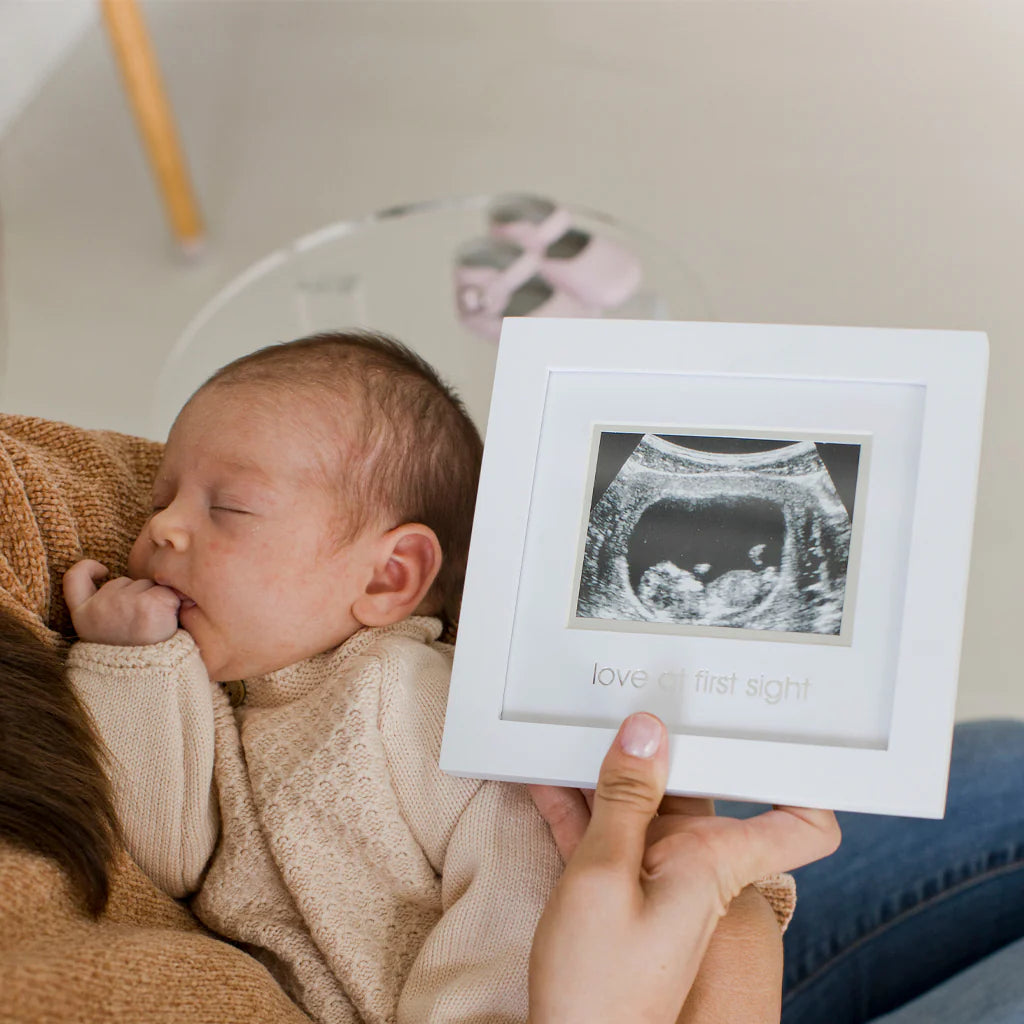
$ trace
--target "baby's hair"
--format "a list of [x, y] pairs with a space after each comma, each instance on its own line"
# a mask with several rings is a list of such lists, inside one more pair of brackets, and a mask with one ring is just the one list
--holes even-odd
[[343, 525], [344, 539], [352, 539], [376, 512], [393, 516], [394, 525], [418, 521], [436, 533], [443, 553], [442, 566], [430, 593], [449, 626], [458, 619], [482, 454], [482, 440], [459, 398], [429, 363], [399, 341], [378, 333], [352, 331], [323, 333], [257, 350], [219, 369], [201, 388], [246, 385], [308, 391], [328, 399], [337, 413], [345, 418], [344, 437], [357, 440], [353, 455], [333, 463], [339, 475], [339, 505], [348, 511]]
[[110, 868], [120, 839], [107, 778], [101, 765], [105, 753], [87, 715], [66, 678], [61, 652], [40, 640], [5, 609], [0, 609], [0, 838], [31, 853], [45, 856], [61, 867], [90, 914], [97, 916], [105, 909], [110, 889]]

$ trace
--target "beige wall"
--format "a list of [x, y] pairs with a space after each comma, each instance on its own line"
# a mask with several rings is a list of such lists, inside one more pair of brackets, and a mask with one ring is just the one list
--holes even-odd
[[147, 430], [153, 381], [172, 342], [203, 303], [250, 263], [292, 238], [330, 221], [408, 200], [507, 189], [534, 190], [612, 212], [674, 244], [701, 281], [715, 318], [724, 320], [982, 329], [992, 339], [991, 380], [964, 653], [961, 715], [1024, 710], [1017, 655], [1024, 557], [1021, 439], [1024, 414], [1024, 4], [1017, 0], [592, 3], [227, 3], [166, 0], [146, 7], [212, 232], [204, 260], [186, 264], [171, 249], [105, 41], [95, 23], [1, 141], [0, 167], [10, 344], [4, 407], [139, 432]]
[[0, 139], [10, 124], [66, 56], [90, 23], [95, 20], [97, 8], [93, 0], [0, 0]]

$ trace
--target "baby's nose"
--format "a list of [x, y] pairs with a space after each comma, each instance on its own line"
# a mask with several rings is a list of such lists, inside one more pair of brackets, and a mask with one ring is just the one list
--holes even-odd
[[189, 532], [179, 511], [172, 505], [155, 513], [152, 517], [149, 524], [149, 532], [155, 544], [162, 547], [170, 547], [176, 550], [184, 550], [189, 544]]

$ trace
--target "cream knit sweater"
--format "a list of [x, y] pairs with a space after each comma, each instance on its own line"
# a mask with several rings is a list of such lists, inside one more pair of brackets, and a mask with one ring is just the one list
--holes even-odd
[[174, 896], [198, 889], [192, 908], [212, 930], [249, 946], [308, 1013], [323, 1022], [448, 1021], [522, 1022], [527, 1012], [527, 963], [534, 928], [562, 867], [549, 832], [523, 787], [449, 777], [437, 768], [452, 649], [435, 641], [441, 628], [435, 619], [413, 618], [390, 628], [362, 630], [337, 649], [288, 669], [246, 681], [246, 701], [233, 712], [219, 687], [209, 682], [193, 641], [183, 630], [166, 643], [136, 649], [79, 643], [68, 658], [72, 682], [92, 713], [113, 756], [112, 778], [128, 848], [149, 876]]
[[[78, 643], [69, 655], [69, 676], [112, 754], [110, 770], [116, 806], [129, 851], [147, 874], [172, 896], [196, 893], [191, 908], [211, 930], [245, 945], [309, 1014], [321, 1022], [521, 1024], [527, 1017], [527, 967], [533, 932], [563, 866], [548, 829], [523, 786], [450, 777], [437, 768], [453, 649], [438, 642], [440, 622], [418, 616], [389, 628], [361, 630], [337, 649], [273, 674], [245, 680], [245, 703], [233, 710], [221, 688], [210, 683], [194, 643], [184, 630], [162, 645], [131, 648]], [[784, 927], [796, 900], [791, 877], [778, 876], [759, 885]]]

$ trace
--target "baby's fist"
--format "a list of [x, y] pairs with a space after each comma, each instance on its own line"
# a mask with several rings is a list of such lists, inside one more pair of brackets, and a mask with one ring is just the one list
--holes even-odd
[[96, 560], [81, 560], [68, 570], [63, 577], [64, 595], [78, 636], [84, 641], [121, 646], [138, 646], [158, 643], [171, 638], [177, 630], [180, 601], [175, 592], [150, 580], [134, 580], [121, 576], [97, 587], [97, 583], [109, 574], [107, 568]]

